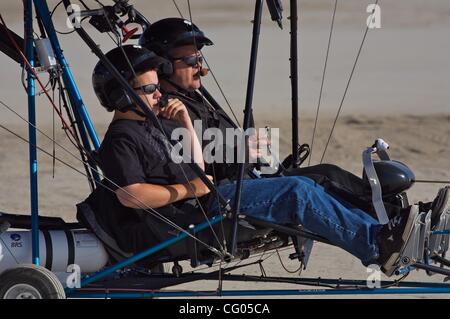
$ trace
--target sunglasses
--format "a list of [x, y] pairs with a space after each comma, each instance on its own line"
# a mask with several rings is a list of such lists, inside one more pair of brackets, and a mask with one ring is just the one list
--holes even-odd
[[141, 90], [146, 94], [152, 94], [156, 92], [157, 90], [160, 91], [161, 87], [160, 88], [160, 83], [156, 84], [149, 84], [138, 87], [132, 88], [135, 90]]
[[182, 61], [187, 65], [192, 67], [195, 66], [200, 63], [201, 65], [203, 62], [203, 57], [200, 55], [188, 55], [190, 56], [185, 56], [177, 58], [173, 58], [173, 60], [180, 60]]

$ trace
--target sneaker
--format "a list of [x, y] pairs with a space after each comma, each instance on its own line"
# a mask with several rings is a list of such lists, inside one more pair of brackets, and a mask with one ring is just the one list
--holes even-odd
[[432, 213], [431, 216], [431, 229], [434, 230], [439, 223], [441, 219], [441, 215], [444, 214], [450, 214], [450, 186], [447, 186], [441, 189], [440, 189], [437, 196], [434, 200], [431, 206]]
[[381, 229], [378, 241], [380, 255], [377, 262], [382, 266], [382, 270], [387, 276], [391, 276], [395, 270], [401, 255], [407, 244], [413, 229], [415, 219], [417, 218], [419, 211], [417, 205], [412, 205], [411, 207], [404, 209], [394, 217], [389, 220], [388, 224], [383, 225]]

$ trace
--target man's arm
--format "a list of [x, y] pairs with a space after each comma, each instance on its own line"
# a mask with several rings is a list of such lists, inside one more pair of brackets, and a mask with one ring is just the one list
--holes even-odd
[[205, 166], [203, 156], [201, 145], [194, 129], [192, 123], [191, 119], [185, 105], [180, 100], [176, 99], [169, 99], [168, 105], [162, 108], [160, 112], [160, 115], [168, 119], [176, 121], [180, 125], [188, 130], [190, 138], [190, 142], [192, 158], [194, 162], [198, 164], [203, 171], [205, 170]]
[[[185, 184], [162, 185], [143, 183], [136, 183], [116, 190], [116, 194], [121, 204], [127, 207], [144, 209], [149, 207], [152, 208], [157, 208], [182, 200], [194, 197], [202, 197], [210, 192], [209, 188], [202, 182], [200, 178], [197, 178]], [[211, 176], [207, 177], [212, 180]]]

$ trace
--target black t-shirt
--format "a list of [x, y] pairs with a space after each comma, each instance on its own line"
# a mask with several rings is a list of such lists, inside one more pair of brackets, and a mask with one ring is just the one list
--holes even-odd
[[[148, 122], [144, 121], [128, 120], [123, 119], [114, 121], [109, 127], [99, 151], [101, 168], [105, 175], [120, 187], [127, 186], [136, 183], [147, 183], [165, 185], [187, 183], [186, 177], [189, 181], [197, 177], [186, 163], [177, 164], [171, 161], [170, 156], [171, 146], [163, 134]], [[112, 187], [117, 190], [117, 185]]]
[[[188, 165], [183, 163], [179, 164], [173, 163], [170, 159], [170, 145], [161, 132], [146, 121], [127, 120], [123, 119], [112, 122], [109, 127], [99, 151], [100, 166], [106, 178], [112, 181], [103, 180], [103, 184], [107, 187], [98, 187], [95, 195], [96, 216], [99, 221], [116, 239], [121, 249], [130, 252], [137, 252], [170, 236], [172, 228], [152, 217], [150, 213], [142, 209], [134, 209], [123, 206], [119, 201], [114, 191], [119, 187], [123, 187], [137, 183], [147, 183], [164, 185], [177, 184], [184, 184], [197, 177]], [[183, 227], [192, 222], [192, 213], [196, 211], [195, 204], [192, 200], [184, 200], [156, 209], [160, 213]]]

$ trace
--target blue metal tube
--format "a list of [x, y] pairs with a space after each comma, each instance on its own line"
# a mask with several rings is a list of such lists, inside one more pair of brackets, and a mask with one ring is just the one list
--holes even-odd
[[[39, 247], [39, 223], [38, 200], [38, 170], [36, 134], [35, 91], [35, 79], [31, 70], [27, 70], [27, 86], [28, 104], [29, 154], [30, 185], [31, 207], [32, 237], [32, 263], [40, 266]], [[25, 32], [26, 50], [25, 54], [31, 66], [34, 67], [34, 54], [33, 31], [33, 0], [26, 0], [24, 4], [24, 17], [25, 23], [24, 28]]]
[[[177, 242], [187, 238], [188, 234], [183, 232], [169, 239], [146, 250], [133, 256], [118, 263], [111, 267], [106, 269], [86, 278], [81, 281], [80, 286], [83, 287], [90, 283], [91, 283], [106, 277], [111, 274], [120, 269], [130, 265], [140, 260]], [[205, 222], [197, 226], [192, 230], [194, 233], [199, 232], [209, 227], [209, 225], [213, 225], [218, 223], [225, 218], [222, 214], [212, 217], [209, 223]], [[74, 289], [66, 288], [66, 294], [69, 294], [74, 291]]]
[[441, 231], [433, 231], [432, 234], [435, 235], [442, 234], [440, 235], [445, 235], [450, 234], [450, 230], [443, 230]]
[[396, 272], [396, 275], [402, 275], [410, 272], [416, 268], [412, 266], [408, 266], [408, 267], [399, 268]]
[[[38, 12], [40, 16], [52, 45], [55, 55], [62, 69], [63, 75], [63, 80], [67, 88], [68, 88], [69, 96], [73, 105], [77, 108], [75, 111], [79, 112], [82, 118], [89, 135], [96, 150], [100, 147], [100, 143], [94, 127], [91, 121], [73, 78], [72, 74], [70, 70], [61, 48], [52, 22], [50, 16], [50, 12], [46, 1], [42, 0], [34, 0]], [[90, 149], [90, 145], [85, 145], [86, 149]]]
[[450, 294], [450, 288], [380, 288], [378, 289], [311, 289], [289, 290], [252, 290], [204, 291], [193, 292], [191, 291], [169, 291], [147, 292], [138, 293], [136, 292], [89, 293], [77, 292], [69, 296], [73, 298], [139, 298], [162, 297], [170, 298], [179, 297], [213, 297], [236, 296], [295, 296], [318, 295], [322, 296], [331, 295], [377, 295], [384, 294], [388, 295], [407, 294]]
[[[75, 109], [73, 113], [74, 113], [75, 119], [82, 142], [85, 148], [85, 149], [90, 150], [90, 145], [85, 125], [82, 123], [85, 123], [78, 109]], [[95, 181], [100, 182], [101, 178], [98, 172], [91, 169], [92, 176]], [[96, 163], [94, 162], [89, 158], [87, 160], [90, 166], [92, 167], [96, 167]], [[71, 92], [69, 91], [68, 90], [69, 97], [73, 102], [73, 98], [71, 96]], [[97, 151], [98, 147], [97, 145], [96, 147], [94, 142], [94, 146]]]

